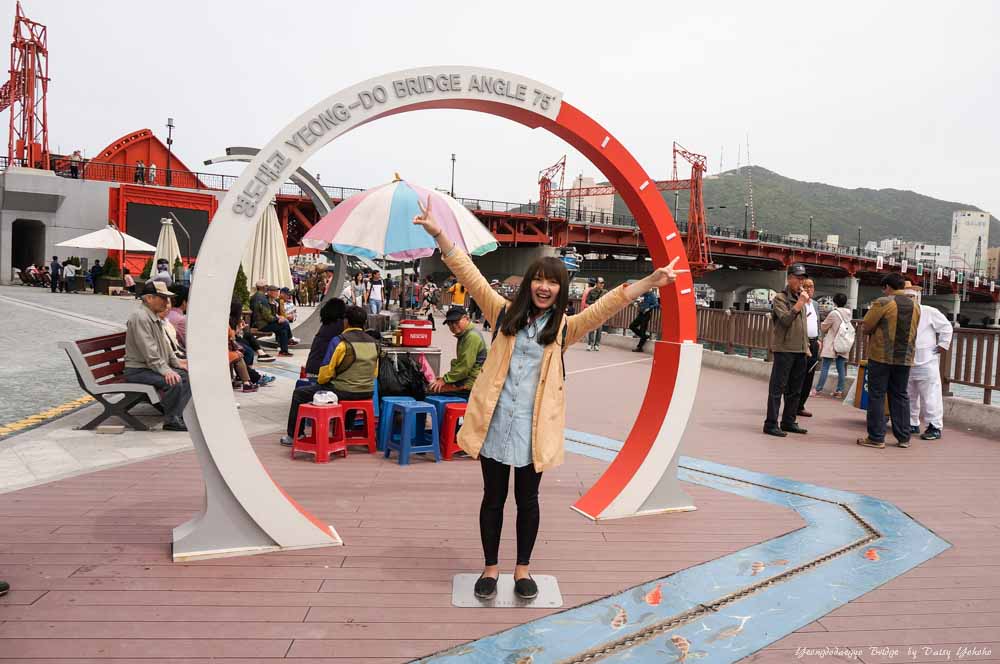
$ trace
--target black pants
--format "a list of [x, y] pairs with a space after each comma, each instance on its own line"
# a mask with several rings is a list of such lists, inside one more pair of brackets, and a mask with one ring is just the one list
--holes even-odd
[[127, 368], [123, 371], [127, 382], [153, 385], [159, 392], [166, 422], [182, 420], [183, 411], [191, 397], [191, 391], [187, 371], [180, 369], [173, 370], [180, 375], [181, 381], [174, 385], [168, 385], [164, 376], [155, 371], [148, 369]]
[[798, 406], [798, 411], [804, 410], [806, 402], [809, 396], [814, 383], [815, 373], [820, 361], [818, 338], [809, 340], [811, 356], [806, 359], [807, 370], [806, 370], [802, 384]]
[[870, 359], [867, 365], [868, 396], [867, 423], [868, 437], [875, 441], [884, 441], [886, 433], [884, 407], [886, 392], [889, 398], [889, 407], [893, 436], [900, 442], [910, 441], [909, 399], [907, 390], [910, 367], [906, 366], [884, 364]]
[[639, 313], [628, 328], [638, 337], [637, 349], [641, 351], [649, 338], [648, 329], [652, 313], [650, 309], [649, 311]]
[[372, 399], [372, 392], [364, 393], [358, 393], [344, 392], [336, 390], [329, 384], [323, 384], [313, 383], [293, 390], [292, 400], [289, 412], [286, 432], [288, 436], [293, 436], [297, 434], [294, 430], [298, 415], [299, 406], [307, 403], [311, 403], [315, 394], [321, 391], [329, 391], [334, 392], [341, 401], [346, 400], [350, 401]]
[[[480, 455], [484, 487], [484, 494], [480, 511], [480, 530], [486, 566], [497, 565], [502, 526], [504, 505], [508, 494], [510, 466]], [[535, 471], [532, 464], [514, 469], [515, 500], [517, 505], [516, 534], [517, 544], [517, 565], [528, 565], [539, 527], [540, 515], [538, 500], [538, 489], [542, 474]]]
[[275, 320], [259, 329], [263, 332], [273, 332], [279, 346], [280, 353], [288, 353], [288, 347], [291, 336], [291, 331], [290, 324], [286, 322], [280, 322]]
[[772, 427], [778, 424], [782, 398], [784, 398], [784, 409], [781, 414], [781, 424], [794, 424], [799, 407], [799, 401], [803, 378], [806, 370], [806, 353], [797, 353], [775, 352], [773, 356], [772, 368], [769, 385], [769, 390], [765, 426]]

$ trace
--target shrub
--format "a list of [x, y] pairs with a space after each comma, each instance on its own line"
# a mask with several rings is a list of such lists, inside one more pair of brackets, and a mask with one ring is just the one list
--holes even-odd
[[113, 255], [106, 260], [103, 266], [102, 275], [107, 278], [121, 278], [121, 271], [117, 260]]
[[240, 264], [233, 289], [233, 296], [239, 298], [245, 308], [248, 306], [250, 297], [248, 286], [247, 278]]
[[149, 280], [153, 266], [153, 259], [151, 256], [146, 262], [140, 275], [141, 280]]

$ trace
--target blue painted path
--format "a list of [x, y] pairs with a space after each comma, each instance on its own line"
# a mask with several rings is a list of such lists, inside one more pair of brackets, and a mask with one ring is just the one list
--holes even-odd
[[[886, 501], [687, 457], [680, 457], [679, 479], [796, 510], [808, 525], [800, 529], [718, 559], [646, 583], [616, 595], [536, 620], [420, 660], [427, 663], [494, 664], [533, 664], [575, 662], [592, 653], [600, 656], [589, 661], [620, 662], [683, 662], [726, 663], [742, 659], [941, 553], [951, 546]], [[623, 443], [576, 431], [566, 431], [566, 450], [610, 462]]]

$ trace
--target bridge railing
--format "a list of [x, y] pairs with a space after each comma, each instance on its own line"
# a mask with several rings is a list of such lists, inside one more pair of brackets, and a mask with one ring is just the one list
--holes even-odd
[[[988, 330], [957, 328], [954, 333], [951, 349], [940, 358], [941, 376], [944, 393], [950, 397], [952, 385], [962, 385], [983, 390], [983, 404], [991, 404], [992, 391], [1000, 389], [1000, 330]], [[746, 312], [704, 308], [698, 308], [698, 340], [709, 348], [729, 354], [757, 355], [770, 362], [768, 343], [772, 321], [768, 311]], [[868, 339], [860, 330], [860, 320], [854, 320], [856, 341], [847, 358], [849, 364], [856, 365], [868, 355]]]

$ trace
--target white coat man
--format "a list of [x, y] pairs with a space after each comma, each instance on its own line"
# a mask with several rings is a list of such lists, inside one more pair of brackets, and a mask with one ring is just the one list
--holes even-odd
[[920, 420], [923, 419], [927, 425], [925, 432], [919, 436], [924, 440], [937, 440], [942, 437], [943, 421], [943, 405], [942, 386], [940, 378], [940, 355], [949, 349], [953, 334], [953, 326], [939, 310], [931, 306], [920, 304], [920, 291], [908, 288], [906, 292], [920, 305], [920, 316], [915, 345], [914, 364], [910, 371], [907, 390], [910, 398], [910, 418], [911, 430], [913, 434], [919, 433]]

